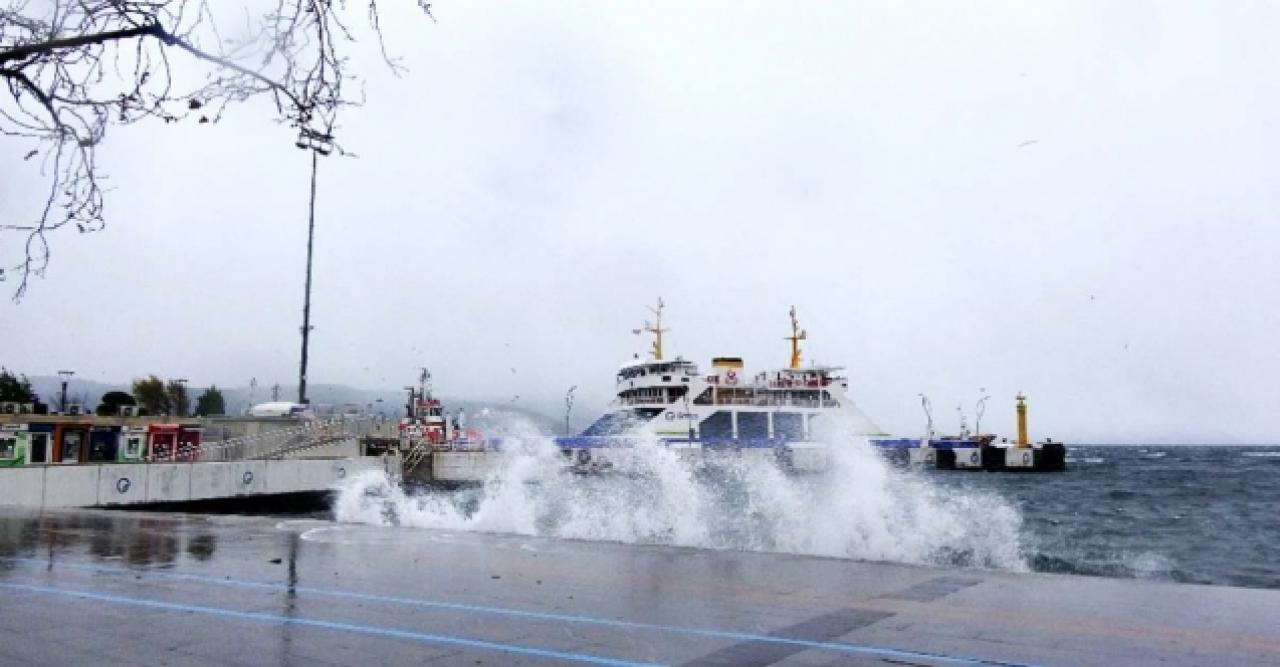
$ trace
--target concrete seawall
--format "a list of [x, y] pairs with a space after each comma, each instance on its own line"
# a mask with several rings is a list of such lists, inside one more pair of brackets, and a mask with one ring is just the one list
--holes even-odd
[[383, 459], [376, 457], [349, 457], [332, 459], [296, 459], [219, 462], [145, 463], [58, 466], [54, 465], [0, 469], [0, 505], [40, 508], [86, 507], [188, 501], [326, 490], [334, 487], [349, 475], [368, 469], [384, 469]]

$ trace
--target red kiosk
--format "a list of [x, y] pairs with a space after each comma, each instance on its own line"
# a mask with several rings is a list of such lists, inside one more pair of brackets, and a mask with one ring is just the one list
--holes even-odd
[[199, 426], [184, 424], [179, 426], [177, 460], [184, 461], [193, 461], [197, 459], [202, 436], [202, 430]]
[[181, 427], [177, 424], [150, 424], [147, 428], [148, 459], [152, 461], [171, 461], [176, 460], [178, 437]]
[[148, 426], [147, 439], [149, 451], [149, 461], [190, 461], [195, 460], [201, 441], [202, 430], [197, 425], [172, 423], [174, 424], [152, 424]]

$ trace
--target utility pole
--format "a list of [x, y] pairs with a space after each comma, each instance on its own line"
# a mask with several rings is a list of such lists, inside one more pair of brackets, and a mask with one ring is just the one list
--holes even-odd
[[68, 384], [71, 377], [74, 376], [74, 371], [66, 370], [60, 370], [56, 373], [62, 378], [60, 399], [59, 412], [65, 414], [67, 411], [67, 394]]

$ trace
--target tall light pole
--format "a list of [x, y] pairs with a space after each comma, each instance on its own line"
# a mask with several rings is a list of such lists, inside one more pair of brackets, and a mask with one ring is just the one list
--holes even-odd
[[67, 392], [69, 380], [75, 374], [74, 371], [68, 370], [60, 370], [56, 372], [62, 377], [61, 386], [61, 390], [59, 412], [65, 414], [67, 411]]
[[310, 320], [310, 301], [312, 281], [312, 267], [318, 157], [330, 154], [334, 148], [331, 133], [327, 130], [323, 132], [303, 127], [295, 144], [298, 148], [311, 151], [311, 168], [306, 273], [304, 300], [303, 322], [301, 330], [302, 338], [299, 381], [299, 403], [307, 404], [306, 388], [309, 334], [311, 329]]
[[[298, 402], [304, 405], [308, 403], [306, 392], [309, 334], [311, 329], [310, 320], [310, 305], [312, 281], [313, 242], [314, 234], [316, 191], [316, 180], [319, 150], [309, 144], [305, 146], [312, 149], [308, 230], [303, 321], [301, 332], [302, 337], [298, 394]], [[302, 147], [301, 140], [298, 145]]]

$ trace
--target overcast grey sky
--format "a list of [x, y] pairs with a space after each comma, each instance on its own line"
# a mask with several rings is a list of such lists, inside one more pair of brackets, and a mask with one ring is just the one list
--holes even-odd
[[[387, 15], [388, 46], [411, 70], [398, 80], [378, 64], [372, 43], [357, 46], [368, 103], [344, 115], [341, 139], [360, 158], [323, 160], [317, 232], [311, 381], [398, 388], [428, 365], [444, 393], [557, 404], [568, 385], [579, 385], [578, 411], [603, 411], [617, 366], [646, 344], [630, 333], [659, 294], [668, 302], [669, 352], [705, 363], [712, 355], [742, 355], [754, 370], [786, 363], [787, 308], [794, 303], [810, 336], [807, 359], [846, 366], [859, 404], [887, 430], [913, 436], [923, 429], [916, 393], [931, 395], [942, 427], [954, 430], [956, 403], [971, 411], [981, 386], [994, 396], [986, 423], [1004, 434], [1013, 431], [1012, 395], [1030, 395], [1033, 435], [1087, 441], [1280, 441], [1278, 152], [1280, 4], [1242, 2], [770, 3], [443, 2], [432, 5], [439, 23], [422, 22], [407, 9]], [[71, 367], [90, 379], [123, 380], [145, 373], [187, 376], [195, 384], [292, 383], [296, 377], [306, 224], [307, 158], [261, 106], [247, 104], [218, 126], [141, 126], [112, 130], [99, 157], [111, 178], [106, 232], [55, 237], [52, 264], [21, 305], [0, 304], [2, 363], [34, 375]], [[0, 216], [32, 217], [43, 185], [12, 143], [1, 138]], [[17, 237], [0, 238], [7, 259]]]

